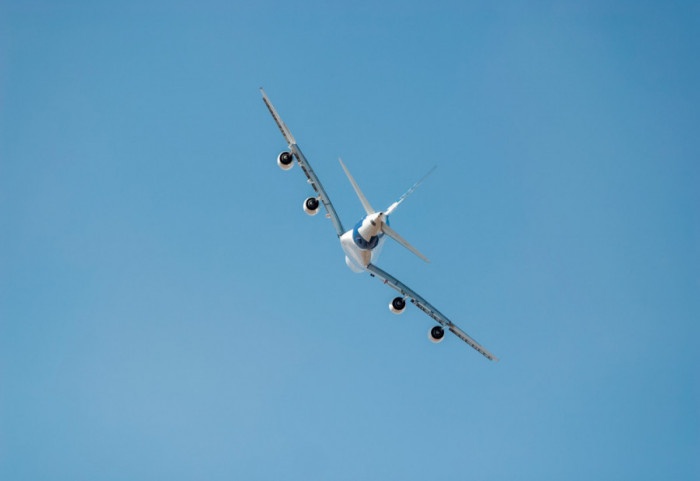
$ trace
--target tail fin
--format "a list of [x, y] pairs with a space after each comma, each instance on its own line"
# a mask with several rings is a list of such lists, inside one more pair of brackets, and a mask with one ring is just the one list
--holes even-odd
[[435, 166], [416, 183], [385, 211], [387, 216], [391, 214], [406, 198], [416, 190], [418, 186], [422, 184], [427, 177], [435, 170], [437, 166]]
[[370, 204], [360, 189], [358, 185], [348, 170], [340, 157], [339, 158], [340, 163], [347, 176], [353, 187], [365, 210], [367, 214], [371, 214], [375, 213], [375, 211]]

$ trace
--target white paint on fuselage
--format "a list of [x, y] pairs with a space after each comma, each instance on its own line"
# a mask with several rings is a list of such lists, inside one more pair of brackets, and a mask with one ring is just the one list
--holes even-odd
[[340, 238], [341, 246], [346, 255], [346, 263], [353, 272], [360, 273], [364, 271], [369, 263], [375, 263], [378, 257], [385, 240], [385, 236], [380, 232], [383, 213], [375, 213], [366, 216], [362, 221], [362, 225], [357, 229], [359, 234], [364, 240], [369, 242], [372, 237], [376, 236], [380, 236], [377, 244], [373, 249], [362, 249], [353, 241], [354, 232], [354, 228], [344, 233]]
[[362, 221], [362, 225], [358, 229], [359, 234], [367, 241], [369, 242], [372, 237], [377, 236], [380, 232], [381, 225], [383, 213], [374, 213], [366, 216]]

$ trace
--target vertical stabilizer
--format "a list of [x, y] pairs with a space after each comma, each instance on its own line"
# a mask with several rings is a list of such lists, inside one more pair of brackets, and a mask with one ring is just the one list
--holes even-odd
[[391, 214], [398, 206], [424, 182], [431, 173], [435, 170], [437, 166], [435, 166], [416, 183], [385, 211], [387, 216]]

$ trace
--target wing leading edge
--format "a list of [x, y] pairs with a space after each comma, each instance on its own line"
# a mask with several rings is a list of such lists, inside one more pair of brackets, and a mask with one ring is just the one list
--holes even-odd
[[307, 178], [309, 183], [317, 194], [327, 212], [328, 216], [331, 220], [339, 238], [345, 231], [341, 221], [321, 183], [302, 152], [291, 132], [281, 118], [267, 96], [262, 88], [259, 88], [262, 94], [263, 100], [288, 144], [290, 150], [296, 159]]
[[465, 342], [489, 360], [498, 361], [498, 358], [493, 355], [472, 338], [463, 331], [422, 297], [397, 279], [373, 264], [368, 264], [367, 269], [368, 271], [384, 281], [384, 283], [388, 285], [403, 295], [409, 297], [414, 304], [432, 318]]

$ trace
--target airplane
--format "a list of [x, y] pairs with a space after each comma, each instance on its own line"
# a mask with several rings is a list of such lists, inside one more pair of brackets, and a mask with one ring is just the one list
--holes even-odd
[[338, 215], [320, 181], [288, 128], [279, 115], [264, 91], [260, 88], [263, 100], [288, 144], [288, 149], [280, 153], [277, 158], [277, 165], [285, 171], [292, 168], [296, 160], [317, 195], [304, 199], [303, 211], [312, 216], [317, 214], [322, 203], [335, 229], [344, 253], [347, 266], [355, 273], [367, 272], [397, 291], [400, 295], [392, 299], [389, 305], [390, 311], [395, 314], [404, 313], [407, 299], [439, 324], [428, 331], [429, 340], [437, 344], [444, 339], [445, 328], [454, 334], [489, 360], [498, 361], [496, 357], [467, 334], [416, 292], [375, 264], [385, 240], [390, 237], [428, 263], [427, 258], [405, 240], [389, 226], [389, 217], [396, 209], [432, 172], [434, 168], [384, 211], [375, 211], [341, 159], [339, 161], [366, 213], [350, 230], [345, 230]]

